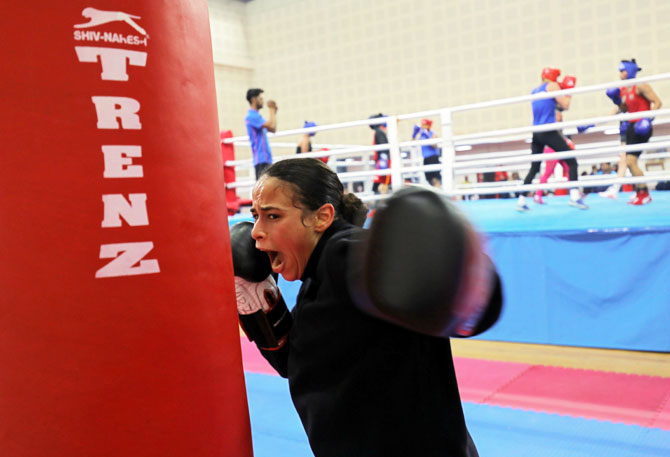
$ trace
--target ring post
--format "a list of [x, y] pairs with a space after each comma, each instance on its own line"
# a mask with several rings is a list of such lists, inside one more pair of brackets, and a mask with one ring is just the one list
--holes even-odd
[[397, 190], [403, 187], [403, 183], [401, 171], [402, 166], [399, 145], [398, 137], [397, 116], [389, 116], [387, 119], [387, 127], [389, 147], [391, 163], [391, 183], [394, 190]]
[[440, 114], [442, 133], [443, 143], [442, 164], [443, 168], [442, 173], [442, 189], [448, 193], [452, 193], [454, 189], [454, 180], [453, 167], [455, 159], [455, 149], [453, 139], [453, 134], [452, 111], [447, 108], [440, 110]]

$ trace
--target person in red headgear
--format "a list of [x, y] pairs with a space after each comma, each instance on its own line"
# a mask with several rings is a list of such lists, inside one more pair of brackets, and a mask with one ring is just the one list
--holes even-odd
[[[571, 96], [558, 96], [553, 98], [541, 99], [532, 101], [533, 119], [533, 125], [552, 124], [556, 122], [556, 110], [562, 111], [569, 109]], [[544, 152], [544, 148], [548, 146], [556, 152], [568, 151], [571, 149], [566, 141], [565, 137], [557, 130], [534, 132], [532, 137], [531, 150], [532, 154], [540, 154]], [[542, 71], [541, 76], [542, 84], [533, 90], [532, 94], [557, 91], [574, 87], [576, 83], [576, 78], [572, 76], [566, 76], [562, 81], [558, 81], [561, 71], [555, 68], [546, 67]], [[582, 209], [589, 209], [583, 201], [581, 192], [576, 188], [572, 188], [570, 192], [569, 205]], [[578, 166], [575, 158], [564, 159], [569, 166], [569, 181], [578, 181]], [[534, 161], [524, 180], [524, 185], [530, 184], [540, 169], [541, 161]], [[520, 194], [517, 205], [517, 210], [524, 212], [530, 209], [526, 203], [525, 196]]]
[[[607, 89], [606, 94], [622, 112], [638, 112], [659, 109], [662, 105], [662, 101], [649, 84], [644, 83], [626, 87]], [[621, 129], [625, 131], [625, 141], [627, 145], [647, 143], [652, 135], [652, 118], [641, 118], [622, 123]], [[635, 59], [621, 61], [619, 67], [620, 79], [634, 79], [640, 69]], [[638, 164], [638, 158], [643, 151], [626, 151], [625, 164], [634, 176], [644, 176]], [[646, 184], [642, 183], [637, 185], [637, 191], [635, 196], [629, 203], [635, 205], [643, 205], [652, 201]], [[612, 198], [616, 198], [619, 189], [618, 185], [614, 185], [604, 192], [602, 196]]]
[[[434, 137], [434, 133], [431, 129], [432, 125], [432, 121], [428, 119], [422, 119], [420, 124], [414, 125], [412, 139], [414, 139], [418, 136], [420, 140], [426, 140]], [[424, 165], [432, 165], [440, 163], [439, 156], [440, 156], [438, 148], [434, 145], [422, 145], [421, 149]], [[441, 173], [438, 171], [425, 171], [425, 178], [428, 183], [435, 187], [441, 187]]]

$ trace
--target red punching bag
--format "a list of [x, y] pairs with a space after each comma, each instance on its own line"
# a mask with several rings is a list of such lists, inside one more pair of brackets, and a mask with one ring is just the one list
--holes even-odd
[[60, 2], [33, 0], [5, 4], [0, 25], [7, 38], [2, 47], [0, 131], [0, 244], [0, 456], [5, 457], [251, 456], [252, 452], [240, 348], [220, 151], [208, 12], [206, 0], [109, 0]]

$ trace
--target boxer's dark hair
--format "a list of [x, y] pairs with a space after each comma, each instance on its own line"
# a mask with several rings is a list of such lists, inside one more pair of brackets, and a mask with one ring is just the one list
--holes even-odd
[[367, 213], [367, 208], [360, 199], [353, 194], [345, 194], [343, 186], [336, 173], [331, 170], [325, 163], [320, 160], [311, 158], [297, 158], [282, 160], [265, 169], [261, 176], [275, 177], [289, 184], [293, 192], [294, 204], [298, 207], [310, 212], [315, 211], [328, 202], [335, 208], [335, 219], [340, 218], [355, 225], [362, 225], [366, 218], [361, 216]]
[[251, 103], [252, 98], [256, 97], [264, 92], [262, 89], [258, 88], [252, 88], [248, 90], [246, 94], [246, 98], [249, 103]]

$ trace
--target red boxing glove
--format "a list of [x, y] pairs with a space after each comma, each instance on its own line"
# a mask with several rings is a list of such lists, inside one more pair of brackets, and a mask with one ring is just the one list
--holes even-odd
[[576, 85], [576, 77], [567, 75], [559, 83], [560, 88], [564, 90], [574, 88]]

